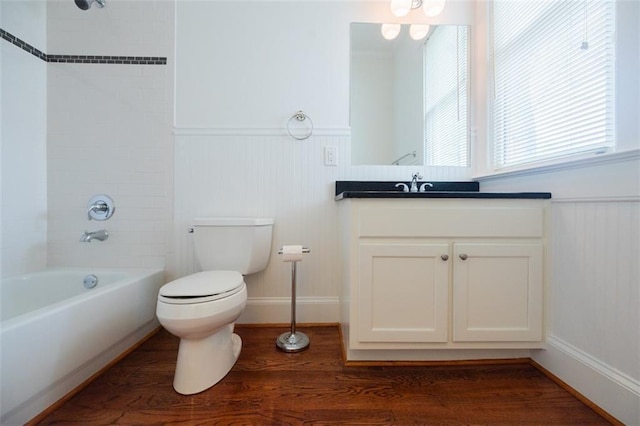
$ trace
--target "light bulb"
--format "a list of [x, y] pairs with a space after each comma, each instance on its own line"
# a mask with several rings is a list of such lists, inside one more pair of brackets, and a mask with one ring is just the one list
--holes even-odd
[[391, 0], [390, 8], [393, 15], [400, 17], [407, 15], [411, 10], [412, 4], [412, 0]]
[[391, 40], [396, 38], [400, 32], [401, 28], [401, 24], [382, 24], [381, 28], [381, 32], [383, 37], [388, 40]]
[[423, 5], [423, 11], [426, 16], [430, 17], [434, 17], [438, 15], [443, 11], [445, 4], [445, 0], [424, 0]]
[[426, 24], [412, 24], [409, 31], [410, 35], [413, 40], [419, 40], [423, 38], [428, 34], [430, 26]]

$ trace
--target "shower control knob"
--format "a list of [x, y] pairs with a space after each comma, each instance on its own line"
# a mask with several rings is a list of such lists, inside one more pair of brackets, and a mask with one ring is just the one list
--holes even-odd
[[108, 195], [104, 194], [99, 194], [92, 197], [89, 201], [87, 208], [87, 216], [88, 220], [92, 220], [103, 221], [108, 220], [113, 214], [115, 210], [115, 206], [113, 200]]

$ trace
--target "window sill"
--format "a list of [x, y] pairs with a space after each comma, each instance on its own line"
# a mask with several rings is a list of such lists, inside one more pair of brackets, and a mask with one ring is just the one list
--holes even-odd
[[472, 176], [472, 180], [481, 181], [479, 182], [508, 177], [514, 177], [529, 176], [548, 173], [563, 170], [587, 167], [604, 164], [621, 162], [640, 159], [640, 148], [616, 152], [596, 155], [591, 155], [570, 160], [561, 160], [533, 166], [526, 168], [511, 169], [509, 170], [481, 173]]

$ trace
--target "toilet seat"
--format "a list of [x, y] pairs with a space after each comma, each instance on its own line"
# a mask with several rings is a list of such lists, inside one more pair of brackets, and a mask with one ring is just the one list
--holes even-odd
[[162, 286], [159, 291], [158, 300], [165, 303], [174, 304], [192, 304], [208, 302], [225, 298], [230, 296], [242, 290], [245, 285], [243, 280], [243, 276], [237, 271], [203, 271], [173, 281]]

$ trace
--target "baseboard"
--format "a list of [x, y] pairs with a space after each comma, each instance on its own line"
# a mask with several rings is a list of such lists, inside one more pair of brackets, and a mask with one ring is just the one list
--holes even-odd
[[[249, 298], [245, 309], [243, 313], [236, 323], [239, 324], [282, 324], [291, 322], [291, 298], [269, 297], [267, 298]], [[338, 323], [340, 318], [339, 305], [339, 297], [301, 297], [296, 299], [296, 323]]]
[[[286, 323], [248, 323], [236, 324], [236, 330], [240, 329], [267, 328], [276, 328], [289, 329], [292, 323], [288, 322]], [[297, 322], [297, 327], [302, 328], [309, 328], [332, 327], [339, 327], [339, 323], [335, 322], [319, 323], [315, 322], [311, 323], [302, 322]]]
[[585, 398], [622, 423], [630, 425], [640, 425], [640, 382], [614, 369], [555, 336], [548, 336], [546, 350], [531, 350], [531, 359], [548, 371]]
[[499, 358], [497, 359], [476, 359], [454, 360], [417, 361], [353, 361], [347, 360], [343, 362], [346, 367], [449, 367], [470, 366], [495, 365], [531, 364], [530, 358]]

